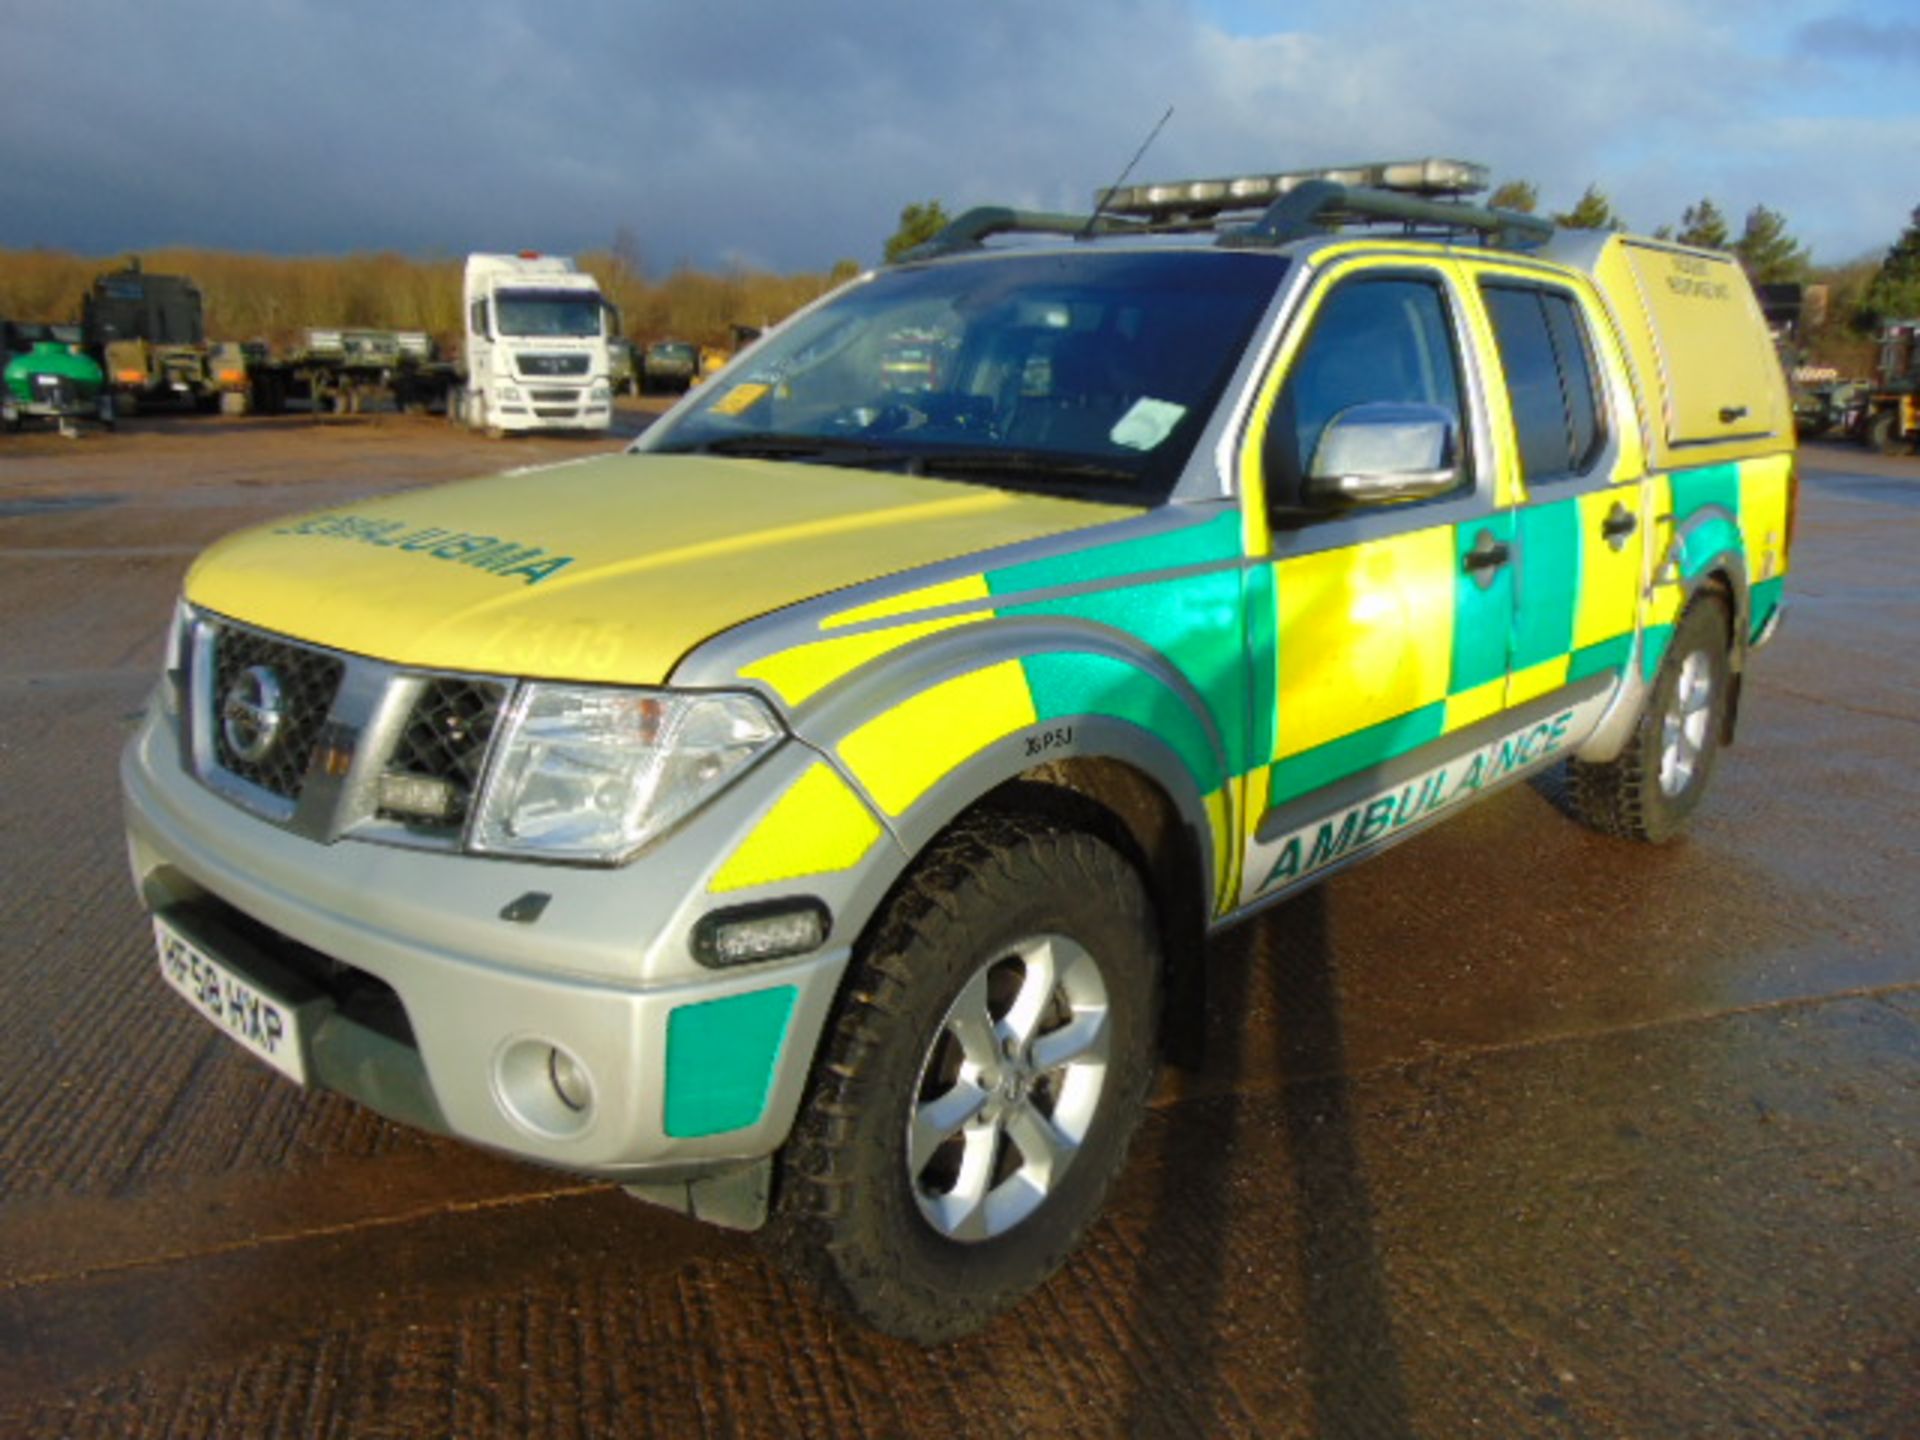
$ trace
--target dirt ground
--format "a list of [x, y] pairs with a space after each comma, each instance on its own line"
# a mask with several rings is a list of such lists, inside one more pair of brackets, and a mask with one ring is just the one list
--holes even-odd
[[[1553, 779], [1511, 791], [1213, 943], [1209, 1061], [1199, 1074], [1168, 1073], [1106, 1217], [1054, 1282], [979, 1336], [930, 1352], [870, 1334], [781, 1277], [752, 1241], [641, 1206], [618, 1192], [401, 1130], [336, 1097], [300, 1092], [223, 1040], [163, 988], [125, 870], [114, 765], [157, 670], [161, 631], [192, 553], [227, 529], [358, 495], [589, 452], [619, 439], [488, 442], [420, 417], [140, 419], [115, 435], [0, 437], [0, 870], [6, 880], [0, 974], [0, 1434], [12, 1436], [755, 1436], [1920, 1436], [1920, 644], [1920, 461], [1809, 446], [1787, 626], [1755, 662], [1739, 736], [1688, 841], [1657, 851], [1606, 840], [1567, 822]], [[651, 405], [622, 410], [625, 435], [650, 419]]]

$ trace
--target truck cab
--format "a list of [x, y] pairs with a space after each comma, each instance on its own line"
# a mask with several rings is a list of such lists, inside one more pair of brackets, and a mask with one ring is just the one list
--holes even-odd
[[609, 338], [619, 333], [618, 315], [605, 301], [594, 278], [580, 271], [570, 258], [525, 252], [513, 255], [475, 253], [467, 258], [464, 286], [466, 384], [449, 405], [450, 414], [465, 425], [495, 434], [561, 430], [603, 431], [611, 423], [612, 389]]

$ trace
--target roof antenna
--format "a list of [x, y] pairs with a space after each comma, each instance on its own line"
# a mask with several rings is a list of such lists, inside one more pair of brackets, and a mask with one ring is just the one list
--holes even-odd
[[1091, 237], [1099, 219], [1114, 195], [1125, 183], [1135, 167], [1174, 113], [1174, 107], [1169, 105], [1165, 113], [1151, 131], [1116, 180], [1102, 192], [1083, 230], [1076, 238], [1083, 240]]

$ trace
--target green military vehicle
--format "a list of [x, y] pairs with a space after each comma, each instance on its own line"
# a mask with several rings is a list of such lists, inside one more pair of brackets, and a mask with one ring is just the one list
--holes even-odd
[[22, 430], [30, 420], [50, 420], [65, 433], [75, 433], [76, 421], [96, 421], [111, 430], [115, 422], [115, 407], [100, 366], [81, 349], [72, 327], [0, 323], [0, 343], [7, 355], [0, 375], [0, 422], [8, 432]]

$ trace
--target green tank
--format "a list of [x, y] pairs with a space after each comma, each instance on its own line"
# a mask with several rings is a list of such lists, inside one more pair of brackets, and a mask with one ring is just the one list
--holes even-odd
[[111, 429], [114, 419], [112, 397], [105, 387], [102, 367], [87, 355], [59, 341], [38, 341], [27, 351], [11, 357], [0, 374], [0, 418], [9, 430], [19, 430], [29, 418], [49, 418], [63, 425], [78, 418], [97, 419]]

